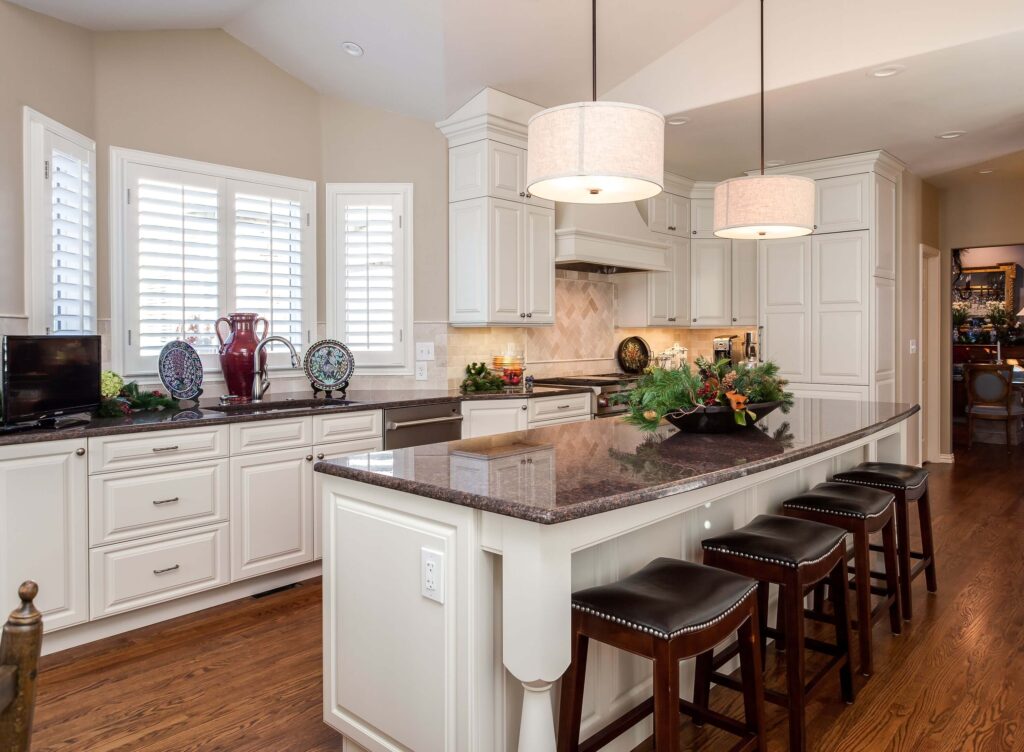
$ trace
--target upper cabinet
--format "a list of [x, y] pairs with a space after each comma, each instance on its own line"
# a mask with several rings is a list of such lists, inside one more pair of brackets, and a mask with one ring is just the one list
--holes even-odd
[[488, 139], [483, 139], [449, 148], [449, 200], [453, 202], [482, 197], [490, 197], [523, 202], [547, 208], [554, 208], [554, 202], [534, 196], [526, 190], [526, 149]]
[[680, 238], [672, 241], [666, 259], [671, 271], [663, 272], [639, 272], [614, 276], [618, 297], [616, 325], [622, 327], [687, 326], [690, 307], [690, 242]]
[[731, 258], [731, 289], [732, 324], [739, 326], [756, 326], [758, 322], [758, 257], [757, 240], [733, 240]]
[[656, 196], [644, 201], [637, 202], [637, 207], [644, 218], [650, 230], [662, 234], [688, 238], [690, 234], [690, 199], [664, 191]]
[[732, 323], [732, 241], [725, 239], [697, 239], [691, 241], [690, 261], [691, 275], [690, 313], [692, 326], [726, 326]]
[[823, 234], [868, 229], [870, 223], [871, 175], [867, 173], [857, 174], [816, 180], [816, 189], [815, 234]]
[[690, 237], [695, 238], [703, 238], [710, 239], [715, 238], [714, 231], [714, 203], [712, 198], [691, 198], [690, 203]]

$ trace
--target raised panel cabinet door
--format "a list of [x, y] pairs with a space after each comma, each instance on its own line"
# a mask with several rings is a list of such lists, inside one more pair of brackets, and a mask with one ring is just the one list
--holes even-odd
[[300, 448], [231, 458], [231, 497], [230, 516], [231, 538], [231, 578], [235, 581], [308, 562], [313, 559], [313, 479], [311, 469], [313, 458], [312, 448]]
[[667, 228], [668, 233], [682, 237], [690, 237], [690, 199], [672, 194], [664, 193], [667, 207]]
[[521, 203], [496, 199], [490, 199], [489, 234], [490, 302], [489, 321], [495, 323], [525, 323], [527, 313], [520, 310], [522, 275], [522, 260], [524, 248], [523, 231], [525, 206]]
[[482, 324], [488, 321], [488, 247], [489, 231], [488, 225], [490, 213], [489, 199], [481, 198], [449, 204], [449, 306], [451, 322], [457, 324]]
[[869, 285], [870, 271], [869, 234], [866, 230], [813, 236], [812, 247], [813, 282], [812, 287], [812, 379], [817, 383], [867, 385], [869, 375]]
[[782, 377], [793, 382], [811, 382], [811, 237], [805, 237], [759, 241], [758, 257], [759, 343], [759, 357], [763, 360], [771, 360], [779, 366]]
[[523, 236], [525, 245], [523, 252], [524, 278], [522, 290], [524, 296], [522, 310], [526, 315], [525, 323], [534, 325], [554, 323], [555, 313], [555, 210], [528, 205], [523, 210], [524, 226]]
[[732, 240], [731, 278], [732, 292], [731, 300], [732, 306], [732, 323], [739, 326], [755, 326], [758, 321], [758, 259], [757, 240]]
[[710, 239], [714, 238], [714, 208], [713, 199], [707, 198], [690, 199], [690, 237], [695, 238], [703, 238]]
[[488, 140], [487, 144], [488, 154], [488, 194], [496, 198], [522, 202], [525, 198], [525, 175], [526, 153], [525, 149]]
[[488, 191], [487, 172], [487, 142], [483, 140], [449, 148], [449, 200], [454, 202], [486, 196]]
[[[336, 442], [327, 444], [318, 445], [314, 447], [314, 460], [319, 461], [329, 461], [349, 456], [360, 455], [383, 450], [383, 439], [379, 436], [356, 440]], [[316, 485], [314, 475], [313, 524], [313, 555], [315, 560], [322, 558], [323, 544], [323, 518], [324, 512], [320, 499], [319, 493], [315, 491]]]
[[690, 253], [691, 273], [691, 324], [695, 326], [720, 326], [729, 325], [731, 321], [731, 241], [722, 239], [700, 239], [691, 241]]
[[664, 326], [669, 325], [671, 303], [673, 298], [673, 289], [674, 280], [672, 271], [665, 272], [647, 272], [648, 288], [648, 326]]
[[875, 174], [874, 179], [875, 210], [874, 275], [894, 279], [896, 274], [896, 250], [897, 212], [896, 183]]
[[648, 228], [652, 231], [662, 233], [667, 233], [669, 224], [668, 215], [669, 208], [668, 199], [668, 194], [663, 192], [647, 200], [647, 222]]
[[36, 605], [42, 613], [45, 632], [50, 632], [87, 621], [89, 616], [88, 571], [88, 478], [85, 439], [24, 444], [0, 448], [0, 612], [5, 616], [19, 604], [17, 597], [18, 585], [31, 579], [40, 586]]
[[690, 273], [691, 260], [690, 255], [690, 239], [679, 238], [673, 241], [669, 253], [671, 260], [673, 280], [672, 289], [672, 299], [670, 303], [669, 326], [689, 326], [691, 317], [691, 305], [690, 296], [691, 292]]
[[816, 180], [816, 208], [815, 233], [822, 234], [868, 229], [870, 222], [870, 173], [852, 175]]
[[527, 405], [526, 399], [495, 399], [491, 400], [462, 400], [461, 411], [464, 418], [463, 427], [463, 439], [526, 430], [528, 424]]

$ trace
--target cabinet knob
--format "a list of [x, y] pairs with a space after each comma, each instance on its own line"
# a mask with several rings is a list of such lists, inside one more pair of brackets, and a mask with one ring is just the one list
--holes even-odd
[[78, 448], [74, 453], [78, 456], [84, 456], [86, 452], [86, 448]]
[[697, 230], [692, 230], [692, 234], [695, 235], [697, 234]]
[[532, 312], [528, 313], [526, 315], [527, 318], [532, 318]]
[[671, 231], [676, 231], [677, 228], [674, 226], [668, 226], [667, 229]]
[[325, 456], [324, 453], [318, 453], [316, 456], [317, 460], [324, 460]]
[[520, 313], [520, 317], [523, 318], [527, 317], [526, 316], [526, 313]]
[[732, 320], [733, 322], [737, 322], [739, 320], [735, 317], [733, 317]]
[[314, 459], [312, 454], [306, 456], [306, 461], [308, 462], [312, 462], [313, 460]]
[[694, 323], [698, 322], [697, 321], [697, 318], [693, 318], [692, 321]]
[[671, 322], [673, 322], [677, 320], [676, 317], [669, 317], [667, 320]]
[[527, 198], [531, 198], [534, 196], [531, 193], [527, 192], [526, 195]]
[[521, 410], [525, 411], [528, 409], [527, 406], [528, 405], [522, 405], [521, 408]]
[[520, 191], [519, 194], [520, 197], [525, 197], [527, 196], [526, 192], [522, 191]]

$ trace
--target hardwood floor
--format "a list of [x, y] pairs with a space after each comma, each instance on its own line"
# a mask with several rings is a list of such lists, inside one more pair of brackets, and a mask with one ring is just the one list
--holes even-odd
[[[869, 681], [859, 677], [856, 704], [844, 706], [833, 679], [811, 700], [808, 717], [810, 748], [826, 752], [926, 751], [931, 752], [1024, 750], [1024, 477], [1024, 449], [976, 445], [973, 452], [959, 451], [956, 465], [929, 465], [938, 562], [939, 594], [926, 594], [923, 578], [914, 582], [915, 619], [905, 625], [903, 636], [892, 637], [884, 620], [875, 627], [876, 673]], [[321, 722], [320, 584], [315, 581], [257, 600], [244, 600], [43, 659], [34, 750], [176, 752], [228, 750], [242, 752], [324, 752], [341, 750], [340, 739]], [[683, 725], [683, 741], [699, 751], [729, 747], [722, 733]], [[769, 705], [770, 750], [786, 749], [785, 714]], [[739, 703], [734, 694], [715, 689], [712, 707], [735, 712]]]

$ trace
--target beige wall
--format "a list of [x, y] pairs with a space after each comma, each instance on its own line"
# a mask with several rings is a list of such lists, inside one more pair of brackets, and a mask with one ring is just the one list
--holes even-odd
[[86, 135], [93, 135], [93, 35], [82, 29], [21, 8], [0, 0], [0, 269], [0, 333], [17, 330], [25, 314], [24, 285], [22, 130], [23, 107], [27, 105]]
[[[322, 175], [324, 182], [412, 182], [414, 186], [414, 320], [426, 322], [448, 321], [447, 230], [448, 204], [447, 173], [447, 141], [432, 123], [366, 107], [331, 97], [321, 99], [320, 120], [322, 135]], [[327, 214], [322, 209], [319, 236], [324, 237], [323, 219]]]

